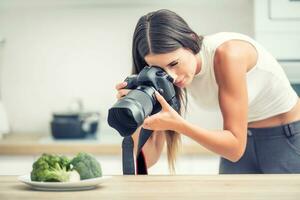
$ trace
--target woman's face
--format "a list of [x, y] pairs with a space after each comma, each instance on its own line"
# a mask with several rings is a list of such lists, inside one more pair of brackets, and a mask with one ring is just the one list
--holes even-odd
[[174, 84], [178, 87], [183, 88], [189, 85], [192, 81], [195, 75], [199, 73], [201, 69], [201, 60], [199, 54], [195, 55], [191, 50], [183, 48], [180, 48], [176, 50], [169, 53], [161, 54], [149, 54], [144, 57], [144, 58], [146, 62], [149, 66], [156, 66], [160, 67], [165, 70], [168, 74], [174, 78]]

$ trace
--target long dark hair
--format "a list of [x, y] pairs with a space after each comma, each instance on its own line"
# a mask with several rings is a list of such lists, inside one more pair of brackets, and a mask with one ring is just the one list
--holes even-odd
[[[162, 54], [171, 52], [183, 47], [191, 50], [195, 55], [200, 51], [203, 37], [196, 34], [181, 17], [174, 12], [165, 9], [161, 9], [147, 14], [143, 16], [139, 19], [134, 31], [132, 48], [133, 64], [132, 74], [138, 74], [147, 64], [144, 58], [147, 54]], [[180, 134], [173, 131], [166, 131], [167, 153], [170, 172], [175, 172], [175, 165], [176, 155], [180, 142]], [[180, 98], [180, 106], [181, 108], [179, 114], [182, 115], [183, 111], [182, 105], [184, 105], [186, 111], [187, 103], [187, 96], [186, 89], [181, 89], [175, 86], [176, 95], [179, 100]]]

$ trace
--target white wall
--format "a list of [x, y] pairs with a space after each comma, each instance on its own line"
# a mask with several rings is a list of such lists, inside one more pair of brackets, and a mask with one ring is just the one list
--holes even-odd
[[[134, 0], [128, 2], [104, 0], [100, 1], [92, 0], [86, 1], [82, 0], [44, 1], [30, 0], [26, 1], [16, 0], [1, 0], [0, 5], [0, 37], [5, 38], [5, 44], [3, 48], [1, 57], [0, 90], [3, 98], [3, 102], [6, 107], [13, 132], [24, 133], [49, 133], [49, 123], [52, 111], [64, 109], [73, 98], [78, 97], [82, 98], [87, 109], [100, 110], [105, 121], [107, 110], [115, 101], [115, 94], [114, 85], [125, 78], [131, 70], [131, 43], [134, 26], [140, 16], [150, 11], [162, 8], [167, 8], [175, 11], [183, 17], [195, 31], [201, 34], [207, 34], [219, 31], [236, 31], [253, 36], [253, 4], [251, 0], [217, 0], [179, 1], [176, 5], [170, 0], [163, 3], [155, 0], [153, 4]], [[198, 109], [194, 109], [188, 118], [203, 127], [213, 128], [221, 126], [220, 113], [208, 113]]]

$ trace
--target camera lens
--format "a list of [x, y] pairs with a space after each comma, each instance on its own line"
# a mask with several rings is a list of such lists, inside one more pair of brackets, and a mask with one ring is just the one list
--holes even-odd
[[151, 114], [154, 105], [156, 101], [153, 97], [155, 90], [153, 87], [143, 86], [139, 86], [138, 88], [129, 92], [126, 96], [122, 98], [109, 110], [108, 121], [109, 125], [114, 128], [123, 136], [128, 136], [132, 134], [143, 122], [146, 117]]

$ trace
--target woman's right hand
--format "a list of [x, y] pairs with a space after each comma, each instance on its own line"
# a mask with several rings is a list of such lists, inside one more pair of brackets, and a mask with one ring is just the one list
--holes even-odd
[[127, 82], [122, 82], [118, 84], [114, 87], [116, 88], [117, 92], [116, 98], [119, 99], [122, 97], [127, 95], [131, 90], [129, 89], [124, 89], [125, 86], [126, 88]]

